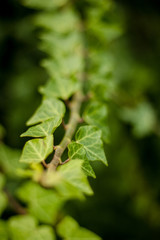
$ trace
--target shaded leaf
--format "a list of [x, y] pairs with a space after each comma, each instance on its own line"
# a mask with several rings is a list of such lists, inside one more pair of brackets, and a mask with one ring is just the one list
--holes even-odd
[[106, 104], [104, 104], [100, 102], [96, 101], [91, 101], [87, 106], [83, 114], [83, 119], [84, 119], [86, 123], [97, 126], [102, 132], [102, 137], [105, 142], [108, 142], [109, 140], [109, 129], [107, 125], [107, 119], [106, 119], [108, 114], [107, 107], [106, 109]]
[[19, 162], [20, 156], [20, 151], [16, 149], [13, 149], [7, 146], [2, 143], [0, 143], [0, 165], [3, 170], [8, 177], [13, 178], [17, 178], [18, 176], [17, 172], [19, 168], [24, 168], [27, 166], [24, 164]]
[[50, 189], [46, 189], [33, 182], [29, 182], [25, 184], [18, 190], [17, 195], [20, 199], [28, 204], [29, 212], [34, 216], [41, 222], [43, 223], [54, 224], [55, 221], [59, 210], [61, 208], [63, 201], [57, 194]]
[[78, 223], [71, 217], [69, 216], [67, 216], [58, 224], [57, 229], [58, 234], [64, 239], [69, 240], [78, 240], [82, 239], [93, 240], [101, 240], [101, 238], [99, 236], [92, 232], [84, 228], [80, 227]]
[[23, 149], [22, 154], [20, 160], [20, 162], [33, 163], [37, 163], [42, 161], [46, 159], [47, 156], [51, 153], [52, 153], [53, 149], [53, 135], [49, 135], [43, 139], [35, 139], [27, 141]]
[[8, 224], [11, 238], [11, 240], [46, 240], [44, 239], [51, 240], [55, 240], [55, 235], [53, 230], [51, 227], [43, 225], [39, 226], [37, 226], [37, 222], [34, 217], [30, 216], [31, 215], [28, 215], [24, 216], [17, 216], [11, 217]]

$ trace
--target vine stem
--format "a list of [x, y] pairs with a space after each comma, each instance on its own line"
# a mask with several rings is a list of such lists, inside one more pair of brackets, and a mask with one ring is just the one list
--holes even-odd
[[60, 163], [61, 165], [61, 157], [68, 145], [71, 141], [76, 130], [77, 126], [79, 122], [80, 116], [80, 111], [81, 105], [84, 99], [83, 93], [80, 91], [78, 91], [78, 92], [74, 94], [73, 99], [70, 104], [70, 115], [66, 131], [63, 138], [58, 146], [56, 146], [56, 149], [53, 158], [49, 164], [48, 163], [48, 167], [47, 171], [51, 171], [56, 170], [57, 167]]

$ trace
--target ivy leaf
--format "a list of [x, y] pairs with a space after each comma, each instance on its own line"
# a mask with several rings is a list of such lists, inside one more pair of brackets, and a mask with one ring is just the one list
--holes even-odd
[[52, 227], [43, 225], [39, 227], [26, 239], [29, 240], [56, 240], [55, 233], [54, 235], [53, 229]]
[[37, 226], [37, 222], [34, 217], [30, 216], [31, 215], [27, 215], [25, 216], [15, 216], [10, 218], [8, 223], [11, 240], [46, 240], [44, 239], [51, 240], [55, 240], [55, 235], [52, 228], [48, 226], [43, 225], [39, 226]]
[[101, 138], [101, 130], [98, 130], [96, 127], [92, 126], [84, 126], [80, 127], [76, 134], [75, 139], [77, 140], [74, 142], [81, 144], [86, 152], [86, 158], [90, 161], [94, 161], [98, 160], [103, 162], [106, 166], [107, 164], [107, 162], [105, 154], [103, 148], [103, 144]]
[[[46, 68], [47, 72], [49, 73], [51, 77], [53, 77], [61, 82], [61, 77], [63, 82], [66, 81], [70, 81], [71, 83], [70, 79], [72, 76], [72, 79], [74, 75], [81, 72], [83, 69], [83, 65], [82, 56], [79, 54], [65, 56], [66, 57], [59, 55], [61, 54], [57, 54], [56, 58], [52, 59], [43, 60], [41, 65]], [[67, 77], [68, 77], [68, 79], [64, 79]], [[58, 72], [57, 70], [58, 68]]]
[[69, 9], [65, 10], [63, 10], [62, 14], [53, 12], [47, 12], [39, 14], [38, 13], [35, 19], [35, 23], [36, 25], [47, 29], [53, 31], [53, 32], [62, 34], [69, 33], [72, 31], [75, 31], [79, 26], [79, 20], [76, 15], [75, 12]]
[[60, 98], [65, 100], [69, 98], [72, 94], [79, 90], [79, 84], [78, 82], [68, 78], [62, 78], [62, 77], [60, 78], [50, 79], [45, 86], [40, 87], [40, 92], [44, 95], [48, 96], [49, 97]]
[[30, 127], [27, 131], [22, 134], [21, 133], [21, 137], [27, 137], [25, 136], [34, 137], [47, 137], [49, 135], [53, 134], [53, 133], [56, 129], [61, 123], [62, 119], [59, 118], [59, 116], [55, 116], [57, 117], [52, 118], [41, 123], [35, 126]]
[[19, 189], [17, 193], [18, 198], [23, 201], [27, 203], [28, 205], [29, 212], [41, 222], [43, 223], [52, 224], [56, 221], [56, 219], [58, 212], [61, 207], [63, 202], [61, 198], [52, 190], [43, 188], [37, 184], [32, 182], [28, 182]]
[[41, 34], [40, 37], [40, 38], [42, 41], [40, 45], [41, 50], [45, 51], [47, 54], [54, 58], [56, 52], [64, 56], [73, 53], [71, 54], [75, 53], [76, 54], [82, 52], [82, 39], [81, 34], [77, 31], [73, 31], [75, 32], [71, 32], [64, 37], [63, 35], [55, 35], [55, 33], [53, 32], [46, 32]]
[[43, 121], [48, 120], [55, 117], [59, 117], [59, 121], [64, 116], [65, 110], [65, 105], [60, 100], [51, 98], [48, 98], [43, 100], [41, 105], [40, 106], [33, 115], [27, 122], [28, 127], [30, 125], [36, 124]]
[[67, 216], [58, 224], [57, 229], [58, 234], [64, 239], [71, 240], [79, 239], [90, 240], [101, 240], [101, 238], [99, 236], [92, 232], [84, 228], [80, 227], [78, 223], [71, 217], [69, 216]]
[[32, 216], [27, 215], [25, 216], [15, 216], [10, 218], [8, 224], [9, 230], [11, 237], [12, 240], [27, 240], [27, 239], [32, 231], [36, 228], [37, 222]]
[[45, 180], [45, 185], [51, 187], [55, 187], [59, 194], [65, 199], [80, 198], [84, 198], [83, 194], [91, 195], [93, 192], [90, 186], [86, 176], [83, 171], [82, 168], [83, 161], [78, 159], [79, 160], [75, 159], [76, 160], [71, 160], [67, 163], [62, 166], [59, 166], [57, 170], [54, 174], [49, 172], [45, 177], [46, 181]]
[[0, 143], [0, 163], [1, 167], [5, 173], [9, 178], [17, 178], [18, 176], [17, 172], [21, 167], [21, 169], [26, 167], [26, 165], [19, 162], [20, 156], [20, 151], [16, 149], [13, 149], [7, 146], [2, 143]]
[[8, 240], [8, 227], [5, 221], [0, 220], [0, 239], [3, 240]]
[[23, 149], [22, 154], [20, 160], [20, 162], [31, 163], [38, 163], [46, 159], [49, 154], [52, 153], [53, 149], [53, 135], [50, 135], [42, 139], [35, 139], [27, 141]]
[[63, 6], [68, 0], [45, 0], [45, 2], [42, 0], [23, 0], [23, 4], [28, 7], [42, 9], [49, 9], [49, 10], [54, 8]]
[[68, 146], [68, 151], [69, 149], [68, 154], [69, 158], [73, 160], [74, 159], [80, 159], [84, 160], [82, 166], [82, 168], [84, 172], [87, 176], [90, 176], [94, 178], [96, 177], [94, 172], [89, 162], [86, 157], [86, 152], [82, 144], [77, 143], [75, 142], [71, 142]]
[[83, 114], [83, 118], [87, 124], [98, 126], [97, 127], [102, 131], [102, 137], [105, 142], [108, 142], [109, 140], [109, 130], [107, 126], [106, 125], [106, 120], [108, 113], [107, 109], [105, 104], [100, 103], [102, 102], [95, 101], [91, 101], [87, 106]]
[[85, 175], [82, 170], [82, 166], [83, 162], [82, 160], [73, 161], [71, 160], [66, 164], [62, 166], [60, 166], [58, 170], [60, 174], [64, 180], [65, 181], [77, 188], [84, 193], [89, 194], [89, 195], [93, 194], [93, 192], [90, 186], [86, 176]]

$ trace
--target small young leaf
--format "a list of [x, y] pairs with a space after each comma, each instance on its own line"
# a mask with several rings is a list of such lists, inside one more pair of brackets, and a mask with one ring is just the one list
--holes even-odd
[[20, 162], [31, 163], [38, 163], [46, 159], [47, 156], [51, 153], [52, 153], [53, 149], [53, 135], [49, 135], [43, 139], [35, 139], [27, 141], [23, 149], [22, 154], [20, 160]]
[[103, 146], [101, 138], [101, 131], [96, 128], [97, 127], [91, 126], [84, 126], [80, 127], [76, 134], [75, 140], [76, 138], [76, 143], [78, 143], [82, 145], [86, 152], [86, 156], [89, 161], [94, 161], [98, 160], [103, 162], [106, 166], [107, 164], [107, 162], [105, 154], [103, 148]]
[[101, 240], [101, 238], [99, 236], [92, 232], [84, 228], [80, 227], [78, 223], [71, 217], [69, 216], [67, 216], [58, 224], [57, 229], [58, 234], [63, 238], [69, 240], [76, 240], [74, 239], [81, 240], [79, 239], [88, 240]]
[[65, 105], [60, 100], [51, 98], [48, 98], [43, 100], [41, 105], [40, 106], [33, 115], [27, 122], [28, 127], [30, 125], [36, 124], [43, 121], [48, 120], [55, 117], [60, 119], [64, 116], [65, 110]]
[[54, 224], [55, 221], [59, 210], [61, 207], [63, 202], [61, 198], [52, 190], [43, 188], [37, 184], [32, 182], [29, 182], [25, 184], [18, 190], [17, 194], [18, 198], [27, 203], [28, 204], [29, 212], [34, 216], [41, 222], [43, 223]]
[[49, 135], [53, 134], [53, 133], [60, 124], [61, 124], [62, 120], [59, 116], [55, 116], [57, 117], [52, 118], [41, 123], [35, 126], [30, 127], [27, 131], [22, 134], [21, 133], [21, 137], [27, 137], [25, 136], [34, 137], [47, 137]]

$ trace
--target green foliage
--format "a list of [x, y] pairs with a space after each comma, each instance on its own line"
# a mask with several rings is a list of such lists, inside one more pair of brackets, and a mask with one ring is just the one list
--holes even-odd
[[[83, 159], [83, 156], [87, 158], [88, 161], [94, 161], [98, 160], [103, 162], [106, 166], [107, 164], [107, 162], [103, 148], [102, 142], [101, 139], [101, 131], [96, 128], [97, 127], [91, 126], [82, 126], [84, 127], [80, 127], [76, 134], [75, 138], [75, 142], [73, 142], [74, 146], [72, 146], [72, 142], [69, 146], [70, 146], [70, 155], [71, 159], [77, 158], [77, 153], [78, 155], [80, 154]], [[78, 152], [81, 151], [81, 153]]]
[[38, 225], [36, 219], [29, 215], [25, 215], [27, 216], [15, 216], [10, 219], [8, 224], [10, 236], [12, 240], [34, 240], [38, 239], [43, 240], [45, 239], [50, 240], [54, 240], [55, 238], [55, 236], [53, 230], [50, 226], [43, 225], [37, 226]]
[[46, 159], [47, 156], [51, 153], [52, 153], [53, 149], [53, 135], [48, 135], [50, 136], [43, 138], [45, 139], [35, 139], [27, 141], [24, 147], [20, 160], [20, 162], [31, 163], [38, 163]]
[[68, 216], [66, 216], [58, 225], [58, 226], [57, 230], [60, 236], [67, 240], [80, 239], [100, 240], [101, 238], [95, 234], [88, 230], [79, 226], [77, 222], [72, 218]]

